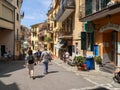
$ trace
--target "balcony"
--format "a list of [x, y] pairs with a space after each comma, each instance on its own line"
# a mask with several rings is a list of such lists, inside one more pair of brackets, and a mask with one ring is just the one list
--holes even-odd
[[60, 22], [63, 22], [75, 9], [75, 5], [74, 0], [64, 0], [64, 1], [59, 10], [59, 11], [56, 16], [56, 20]]
[[[85, 14], [85, 5], [83, 4], [80, 6], [79, 20], [83, 22], [86, 22], [86, 21], [92, 21], [92, 20], [95, 20], [107, 16], [107, 15], [111, 15], [111, 14], [119, 13], [120, 12], [120, 3], [115, 3], [116, 4], [110, 5], [110, 6], [108, 5], [106, 7], [103, 8], [98, 10], [97, 10], [94, 12], [92, 11], [92, 13], [88, 14], [87, 15]], [[88, 10], [86, 9], [86, 11]], [[89, 8], [88, 8], [89, 9]], [[89, 10], [88, 11], [89, 11]]]
[[69, 32], [61, 31], [59, 33], [59, 39], [72, 39], [73, 38], [72, 33], [73, 32]]

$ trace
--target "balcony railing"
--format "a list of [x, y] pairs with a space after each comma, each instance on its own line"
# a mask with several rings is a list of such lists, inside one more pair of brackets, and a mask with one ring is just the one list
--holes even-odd
[[75, 5], [74, 0], [64, 0], [63, 4], [61, 5], [59, 6], [61, 6], [58, 13], [57, 12], [56, 19], [58, 21], [62, 21], [66, 19], [74, 10], [75, 9]]
[[[81, 6], [80, 4], [79, 15], [79, 19], [80, 19], [90, 16], [95, 15], [97, 13], [99, 13], [99, 17], [101, 14], [98, 12], [101, 12], [107, 10], [105, 14], [104, 12], [104, 17], [108, 12], [108, 10], [110, 14], [110, 12], [115, 13], [118, 11], [119, 13], [118, 9], [116, 12], [115, 8], [116, 9], [120, 7], [120, 3], [116, 3], [112, 5], [108, 6], [110, 5], [107, 5], [103, 7], [102, 8], [102, 4], [101, 7], [98, 7], [100, 8], [95, 10], [94, 8], [94, 12], [92, 8], [90, 9], [88, 6], [86, 9], [85, 4], [84, 2]], [[96, 18], [98, 16], [97, 14]], [[102, 15], [103, 17], [103, 12]], [[96, 17], [91, 17], [94, 18]], [[92, 5], [92, 7], [93, 7], [93, 6]]]

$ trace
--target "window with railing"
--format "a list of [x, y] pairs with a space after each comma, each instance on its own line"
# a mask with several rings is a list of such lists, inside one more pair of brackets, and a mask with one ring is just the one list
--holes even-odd
[[36, 37], [37, 35], [37, 28], [34, 28], [32, 34], [33, 32], [33, 37]]
[[110, 2], [110, 0], [101, 0], [101, 9], [105, 8], [106, 7], [108, 2]]
[[85, 15], [88, 15], [92, 13], [92, 0], [86, 0], [85, 3]]
[[62, 32], [67, 35], [72, 34], [73, 27], [73, 23], [72, 14], [70, 17], [65, 20], [62, 24], [62, 28], [63, 26]]
[[60, 8], [64, 7], [63, 6], [63, 4], [64, 0], [60, 0]]
[[96, 0], [96, 10], [97, 12], [100, 8], [100, 4], [99, 6], [100, 0]]

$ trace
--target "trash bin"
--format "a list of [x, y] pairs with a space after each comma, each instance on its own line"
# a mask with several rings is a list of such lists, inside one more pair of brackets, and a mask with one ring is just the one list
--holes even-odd
[[95, 69], [94, 58], [92, 57], [86, 57], [86, 61], [85, 64], [87, 65], [87, 69], [90, 70], [91, 70]]

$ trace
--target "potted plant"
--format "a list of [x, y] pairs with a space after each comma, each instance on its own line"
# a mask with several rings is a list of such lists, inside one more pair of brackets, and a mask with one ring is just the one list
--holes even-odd
[[85, 70], [86, 69], [85, 60], [86, 62], [86, 57], [80, 56], [75, 56], [73, 61], [76, 66], [77, 66], [78, 70]]
[[95, 56], [94, 58], [95, 62], [99, 65], [102, 65], [102, 60], [101, 56]]

